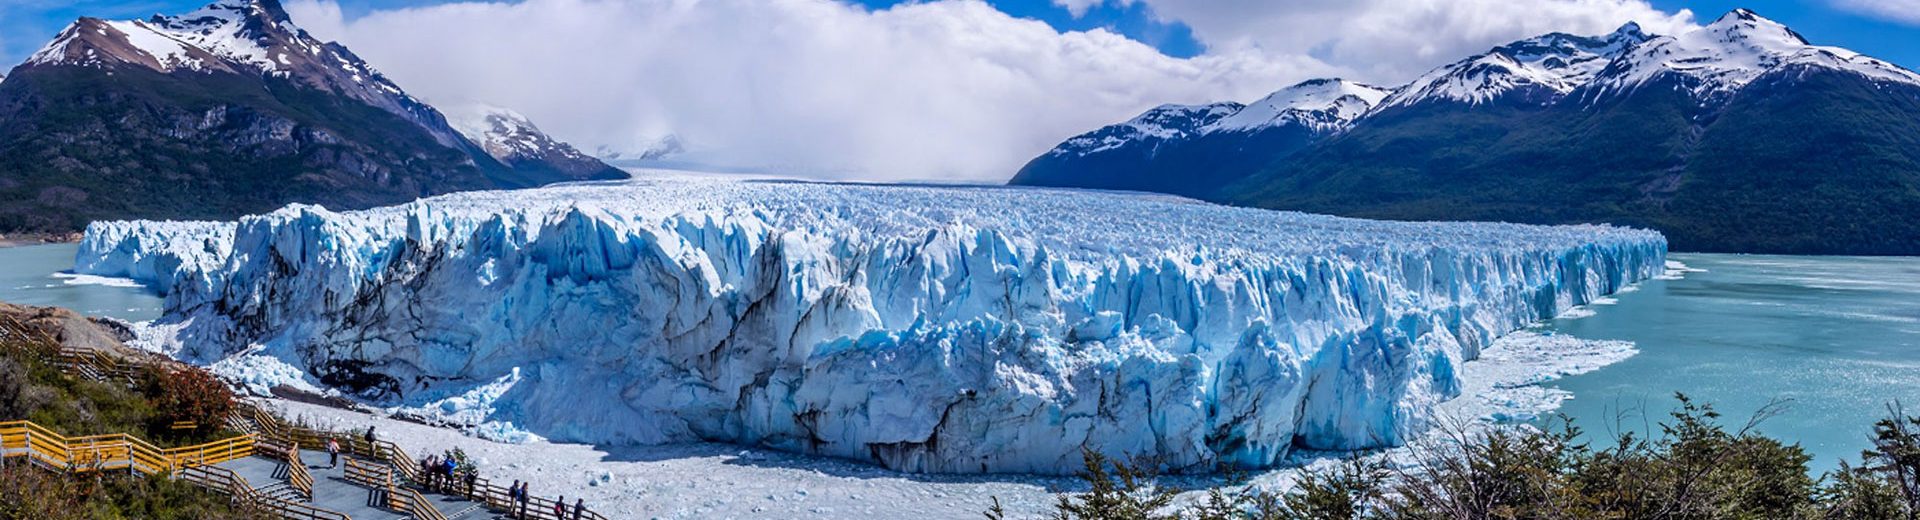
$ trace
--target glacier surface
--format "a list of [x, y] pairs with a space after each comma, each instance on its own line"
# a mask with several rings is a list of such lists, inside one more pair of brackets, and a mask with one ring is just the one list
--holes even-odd
[[1666, 241], [1655, 232], [1601, 226], [1544, 227], [1487, 223], [1394, 223], [1218, 206], [1169, 196], [1043, 189], [747, 182], [682, 178], [459, 194], [347, 214], [301, 205], [231, 223], [108, 222], [90, 225], [75, 265], [79, 273], [132, 278], [165, 293], [175, 356], [210, 365], [248, 355], [381, 406], [422, 410], [482, 428], [522, 430], [559, 441], [606, 443], [730, 442], [868, 461], [904, 471], [1071, 473], [1083, 448], [1118, 456], [1151, 455], [1174, 471], [1276, 465], [1294, 449], [1343, 450], [1398, 445], [1430, 425], [1436, 405], [1461, 393], [1460, 367], [1494, 338], [1664, 272]]

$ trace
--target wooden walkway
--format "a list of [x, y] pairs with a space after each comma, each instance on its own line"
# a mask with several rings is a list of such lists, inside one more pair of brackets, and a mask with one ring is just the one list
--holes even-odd
[[[391, 441], [371, 442], [351, 435], [297, 427], [255, 405], [241, 401], [227, 418], [208, 418], [245, 433], [237, 437], [196, 446], [163, 450], [128, 434], [67, 437], [28, 421], [0, 422], [0, 459], [20, 459], [39, 468], [68, 473], [119, 471], [178, 479], [230, 496], [236, 506], [269, 512], [281, 518], [308, 520], [458, 520], [504, 518], [510, 504], [505, 487], [477, 478], [471, 497], [423, 493], [419, 463]], [[152, 368], [172, 370], [186, 367], [171, 360], [131, 359], [68, 348], [9, 319], [0, 319], [0, 347], [36, 355], [61, 368], [68, 376], [133, 386]], [[530, 496], [525, 518], [536, 520], [607, 520], [604, 515], [591, 511], [555, 516], [553, 500]], [[329, 468], [325, 451], [315, 451], [331, 439], [342, 445], [341, 465]], [[368, 477], [378, 473], [378, 484]]]

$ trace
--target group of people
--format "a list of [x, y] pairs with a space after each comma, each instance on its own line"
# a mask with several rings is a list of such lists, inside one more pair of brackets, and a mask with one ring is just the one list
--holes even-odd
[[429, 489], [445, 493], [458, 493], [472, 498], [477, 477], [477, 472], [470, 469], [462, 474], [459, 459], [449, 450], [440, 455], [433, 455], [421, 460], [420, 474], [426, 478], [424, 483]]
[[[528, 489], [530, 482], [515, 481], [508, 489], [508, 497], [510, 502], [509, 511], [514, 518], [528, 518], [527, 513], [528, 504], [530, 500]], [[566, 520], [569, 509], [565, 501], [565, 497], [561, 496], [554, 502], [552, 511], [555, 518]], [[576, 500], [571, 509], [572, 513], [571, 520], [583, 520], [585, 513], [584, 498]]]
[[[453, 451], [448, 450], [439, 455], [431, 455], [421, 460], [420, 471], [426, 487], [443, 493], [458, 493], [470, 498], [479, 498], [475, 493], [478, 472], [471, 468], [464, 472], [460, 471], [460, 457], [456, 457]], [[509, 513], [516, 518], [527, 518], [528, 505], [531, 499], [528, 490], [530, 483], [516, 480], [508, 490]], [[552, 512], [557, 519], [583, 520], [585, 513], [584, 498], [577, 499], [571, 508], [571, 518], [564, 496], [554, 501]], [[326, 446], [330, 460], [330, 467], [337, 467], [341, 447], [337, 441], [329, 439]], [[374, 445], [376, 438], [373, 429], [369, 428], [364, 437], [368, 445]]]

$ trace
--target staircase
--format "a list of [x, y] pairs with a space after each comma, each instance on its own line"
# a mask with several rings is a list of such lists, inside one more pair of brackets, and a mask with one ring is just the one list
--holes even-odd
[[295, 489], [287, 482], [280, 482], [272, 485], [256, 489], [259, 494], [276, 499], [289, 502], [303, 503], [308, 501], [299, 490]]
[[474, 503], [465, 508], [452, 513], [445, 516], [449, 520], [454, 520], [468, 517], [471, 515], [476, 518], [483, 516], [487, 513], [486, 509], [483, 504]]

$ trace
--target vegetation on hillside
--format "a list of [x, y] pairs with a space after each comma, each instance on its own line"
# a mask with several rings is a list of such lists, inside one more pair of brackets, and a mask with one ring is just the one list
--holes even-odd
[[79, 476], [69, 476], [27, 466], [19, 462], [11, 462], [0, 468], [0, 520], [233, 520], [277, 518], [260, 512], [241, 510], [230, 507], [228, 498], [196, 487], [190, 484], [159, 477], [142, 477], [113, 472]]
[[[1265, 491], [1240, 483], [1208, 490], [1201, 499], [1176, 505], [1179, 490], [1157, 485], [1148, 464], [1118, 462], [1090, 452], [1086, 457], [1088, 492], [1061, 496], [1051, 517], [1063, 520], [1197, 519], [1202, 520], [1415, 520], [1504, 519], [1519, 520], [1698, 519], [1913, 520], [1920, 511], [1920, 420], [1895, 407], [1872, 431], [1874, 443], [1857, 466], [1845, 464], [1817, 479], [1810, 477], [1804, 449], [1755, 432], [1754, 427], [1775, 411], [1770, 406], [1736, 429], [1727, 428], [1714, 408], [1680, 396], [1677, 408], [1652, 436], [1627, 433], [1592, 442], [1569, 422], [1550, 428], [1503, 428], [1476, 435], [1459, 434], [1411, 448], [1410, 463], [1389, 466], [1377, 457], [1356, 456], [1334, 466], [1299, 470], [1297, 485], [1287, 492]], [[1011, 519], [996, 501], [985, 514], [991, 520]]]
[[[67, 377], [58, 368], [17, 350], [0, 347], [0, 420], [29, 420], [62, 434], [73, 436], [130, 433], [163, 448], [198, 444], [239, 435], [224, 429], [226, 411], [233, 406], [232, 392], [203, 370], [187, 369], [149, 374], [138, 388]], [[174, 429], [176, 421], [193, 421], [196, 427], [192, 429]]]

